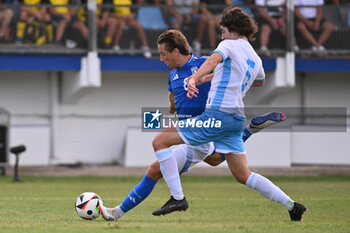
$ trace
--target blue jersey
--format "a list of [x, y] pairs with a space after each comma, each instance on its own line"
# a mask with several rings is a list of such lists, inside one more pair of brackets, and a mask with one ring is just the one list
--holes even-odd
[[196, 116], [200, 114], [204, 111], [208, 94], [210, 87], [210, 82], [204, 83], [198, 86], [199, 92], [198, 97], [188, 98], [187, 95], [187, 79], [198, 70], [200, 66], [204, 63], [207, 57], [198, 57], [193, 54], [191, 54], [189, 61], [184, 65], [182, 67], [173, 69], [170, 73], [168, 79], [168, 90], [174, 93], [176, 110], [180, 120], [181, 119]]

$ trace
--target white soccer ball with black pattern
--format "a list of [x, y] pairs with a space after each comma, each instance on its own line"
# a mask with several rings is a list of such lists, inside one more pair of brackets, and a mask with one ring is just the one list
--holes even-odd
[[78, 215], [82, 218], [86, 220], [91, 220], [95, 219], [100, 216], [101, 210], [101, 205], [103, 205], [102, 198], [101, 200], [100, 196], [95, 193], [91, 192], [84, 192], [76, 199], [75, 208]]

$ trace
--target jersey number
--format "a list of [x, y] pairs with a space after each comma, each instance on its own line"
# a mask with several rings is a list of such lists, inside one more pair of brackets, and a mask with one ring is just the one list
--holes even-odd
[[188, 89], [187, 83], [188, 77], [184, 79], [183, 87], [186, 92]]
[[248, 69], [247, 69], [245, 77], [243, 81], [242, 88], [241, 86], [241, 91], [243, 92], [247, 86], [249, 81], [251, 77], [251, 72], [250, 72], [253, 68], [254, 70], [255, 64], [255, 63], [249, 59], [246, 61], [248, 65]]

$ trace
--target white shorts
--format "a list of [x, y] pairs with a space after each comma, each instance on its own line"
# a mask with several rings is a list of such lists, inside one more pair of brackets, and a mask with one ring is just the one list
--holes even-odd
[[173, 156], [175, 156], [180, 174], [185, 172], [189, 170], [194, 166], [205, 159], [207, 157], [211, 155], [214, 151], [214, 145], [213, 141], [208, 143], [197, 146], [193, 146], [185, 144], [182, 144], [173, 149], [172, 152]]

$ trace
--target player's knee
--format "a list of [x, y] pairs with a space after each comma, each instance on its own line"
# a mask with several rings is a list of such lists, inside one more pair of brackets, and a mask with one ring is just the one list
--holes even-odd
[[217, 166], [222, 163], [223, 159], [222, 161], [222, 158], [219, 153], [216, 153], [212, 155], [207, 157], [204, 161], [208, 164], [212, 166]]
[[220, 161], [216, 160], [214, 161], [212, 161], [208, 163], [209, 165], [214, 166], [219, 166], [217, 165], [221, 164], [221, 159]]
[[155, 136], [152, 142], [152, 145], [155, 151], [159, 150], [163, 148], [162, 138], [159, 134]]
[[149, 167], [146, 172], [146, 176], [154, 180], [160, 180], [158, 179], [162, 178], [162, 174], [160, 170], [160, 166], [158, 161], [157, 161], [153, 163], [149, 166]]
[[[162, 133], [164, 132], [157, 134], [154, 138], [152, 142], [152, 143], [154, 150], [155, 151], [156, 151], [167, 148], [174, 144], [171, 144], [174, 140], [173, 139], [168, 137], [168, 132]], [[181, 144], [178, 142], [180, 141], [176, 139], [176, 143], [175, 144]], [[172, 139], [173, 141], [171, 141]]]

